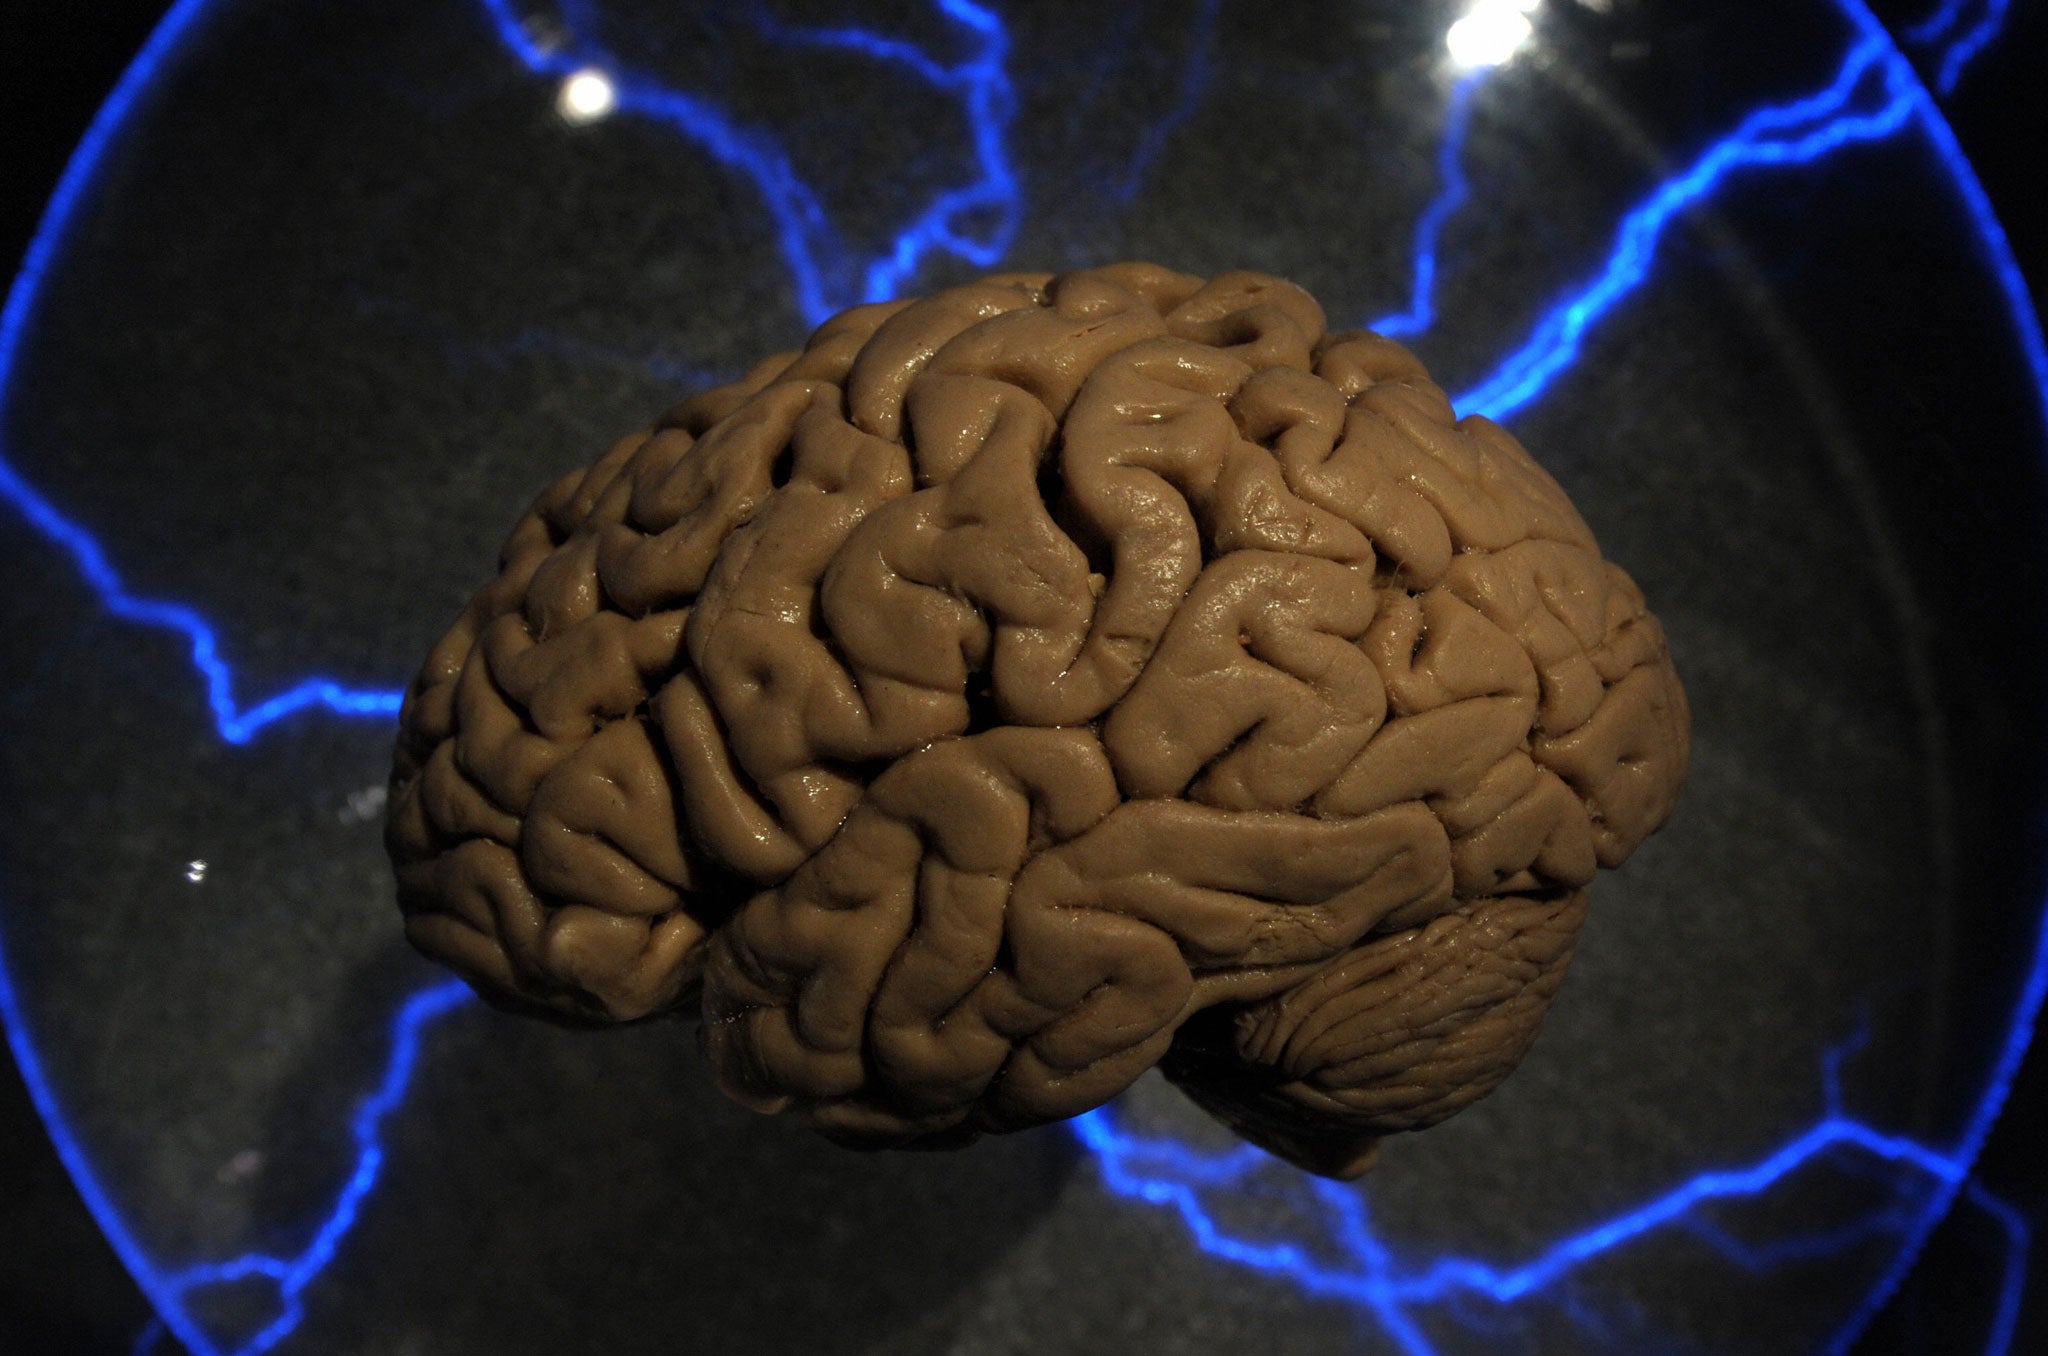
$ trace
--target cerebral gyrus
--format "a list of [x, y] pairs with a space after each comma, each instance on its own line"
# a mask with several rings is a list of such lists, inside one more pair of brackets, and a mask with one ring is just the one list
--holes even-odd
[[1597, 867], [1617, 865], [1671, 813], [1687, 760], [1687, 705], [1657, 622], [1554, 482], [1498, 424], [1462, 418], [1405, 348], [1367, 331], [1329, 333], [1317, 302], [1290, 282], [1241, 271], [1206, 280], [1126, 263], [1059, 275], [1011, 274], [843, 313], [736, 383], [696, 396], [546, 491], [510, 536], [499, 572], [431, 653], [405, 698], [386, 829], [409, 938], [501, 1004], [585, 1022], [693, 1011], [718, 1082], [733, 1097], [858, 1145], [946, 1144], [1070, 1117], [1107, 1102], [1155, 1064], [1205, 1109], [1263, 1148], [1326, 1176], [1365, 1172], [1383, 1135], [1434, 1124], [1493, 1089], [1522, 1058], [1569, 961]]

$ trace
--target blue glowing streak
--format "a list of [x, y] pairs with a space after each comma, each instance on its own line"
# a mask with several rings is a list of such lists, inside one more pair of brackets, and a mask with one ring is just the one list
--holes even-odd
[[[1373, 1314], [1406, 1353], [1430, 1356], [1436, 1351], [1410, 1310], [1475, 1298], [1506, 1306], [1549, 1290], [1575, 1269], [1658, 1229], [1678, 1224], [1714, 1243], [1746, 1269], [1758, 1270], [1794, 1259], [1824, 1257], [1898, 1227], [1896, 1212], [1865, 1219], [1835, 1231], [1757, 1246], [1742, 1244], [1691, 1215], [1711, 1201], [1758, 1195], [1834, 1148], [1849, 1147], [1947, 1183], [1962, 1184], [1968, 1162], [1835, 1113], [1747, 1169], [1703, 1173], [1670, 1192], [1565, 1239], [1520, 1265], [1502, 1269], [1470, 1258], [1440, 1258], [1422, 1269], [1403, 1271], [1371, 1227], [1366, 1200], [1354, 1189], [1294, 1173], [1247, 1144], [1209, 1154], [1170, 1139], [1149, 1138], [1121, 1131], [1109, 1109], [1098, 1109], [1068, 1123], [1113, 1193], [1174, 1210], [1202, 1252], [1286, 1280], [1313, 1295], [1354, 1304]], [[256, 1253], [156, 1276], [160, 1310], [198, 1356], [261, 1356], [294, 1331], [303, 1319], [302, 1291], [330, 1264], [382, 1171], [384, 1123], [402, 1106], [428, 1025], [469, 1003], [471, 992], [461, 981], [444, 981], [412, 995], [393, 1020], [390, 1056], [374, 1092], [360, 1104], [352, 1122], [356, 1164], [306, 1248], [290, 1257]], [[1202, 1201], [1202, 1190], [1234, 1190], [1259, 1173], [1280, 1174], [1285, 1185], [1308, 1184], [1301, 1201], [1319, 1206], [1323, 1229], [1345, 1258], [1338, 1264], [1320, 1262], [1301, 1242], [1242, 1239], [1217, 1223]], [[258, 1277], [277, 1284], [281, 1307], [277, 1318], [231, 1350], [183, 1335], [192, 1325], [183, 1303], [193, 1291]], [[2008, 1252], [1988, 1354], [2001, 1356], [2016, 1322], [2029, 1230], [2019, 1212], [1972, 1181], [1969, 1197], [2004, 1229]], [[1831, 1078], [1845, 1051], [1840, 1047], [1827, 1056]], [[145, 1328], [136, 1349], [147, 1352], [156, 1334]]]
[[1194, 30], [1176, 101], [1162, 118], [1148, 126], [1133, 155], [1115, 192], [1115, 200], [1126, 205], [1133, 201], [1140, 190], [1144, 179], [1172, 136], [1194, 113], [1206, 91], [1211, 72], [1216, 28], [1222, 0], [1200, 0], [1195, 13]]
[[[501, 43], [529, 72], [558, 80], [590, 67], [603, 71], [613, 84], [619, 110], [667, 124], [753, 184], [769, 213], [793, 281], [798, 309], [815, 326], [852, 303], [890, 300], [935, 250], [983, 267], [994, 267], [1006, 254], [1023, 215], [1022, 187], [1010, 162], [1007, 135], [1016, 110], [1016, 95], [1007, 68], [1010, 41], [1007, 28], [994, 13], [971, 0], [933, 0], [939, 12], [970, 37], [974, 51], [964, 60], [949, 67], [908, 42], [859, 28], [793, 28], [757, 19], [766, 34], [786, 42], [859, 54], [900, 69], [960, 100], [969, 124], [979, 176], [970, 183], [938, 193], [872, 259], [848, 262], [817, 191], [803, 179], [773, 137], [737, 122], [714, 103], [638, 75], [569, 24], [566, 43], [544, 47], [534, 40], [508, 0], [481, 0]], [[860, 277], [858, 290], [835, 289], [830, 279], [849, 272]], [[993, 219], [978, 237], [964, 223], [978, 215]]]
[[1758, 1245], [1739, 1238], [1720, 1226], [1701, 1219], [1688, 1218], [1678, 1223], [1689, 1233], [1707, 1243], [1727, 1259], [1753, 1275], [1762, 1275], [1795, 1263], [1816, 1261], [1839, 1257], [1857, 1247], [1888, 1235], [1903, 1233], [1909, 1217], [1896, 1208], [1873, 1212], [1837, 1228], [1775, 1238]]
[[[164, 61], [193, 28], [206, 0], [178, 0], [160, 21], [95, 116], [63, 171], [0, 314], [0, 404], [4, 402], [28, 320], [45, 276], [112, 139]], [[62, 1112], [29, 1031], [3, 950], [0, 946], [0, 1021], [15, 1061], [58, 1156], [108, 1242], [167, 1326], [194, 1352], [203, 1351], [204, 1336], [174, 1303], [144, 1250], [100, 1182], [81, 1141]], [[4, 457], [0, 457], [0, 494], [36, 521], [68, 527], [73, 525], [27, 485]], [[105, 555], [80, 531], [72, 533], [77, 541], [92, 548], [86, 558], [105, 562]]]
[[195, 1346], [193, 1356], [262, 1356], [297, 1328], [304, 1317], [302, 1291], [331, 1263], [342, 1240], [355, 1226], [362, 1203], [375, 1186], [385, 1161], [381, 1135], [385, 1121], [401, 1106], [416, 1066], [423, 1029], [431, 1022], [464, 1005], [474, 996], [465, 982], [450, 979], [413, 994], [400, 1009], [394, 1021], [390, 1057], [375, 1091], [358, 1106], [351, 1123], [356, 1161], [334, 1203], [303, 1250], [292, 1256], [250, 1253], [219, 1263], [198, 1265], [161, 1277], [164, 1295], [182, 1310], [184, 1299], [194, 1290], [261, 1277], [277, 1284], [281, 1310], [271, 1322], [241, 1344], [225, 1351], [213, 1345]]
[[2032, 1229], [2025, 1217], [2009, 1203], [1990, 1194], [1975, 1179], [1965, 1186], [1965, 1197], [1999, 1226], [2005, 1237], [2005, 1261], [2000, 1280], [1999, 1298], [1987, 1351], [1994, 1356], [2003, 1356], [2009, 1349], [2021, 1312]]
[[751, 24], [766, 37], [785, 45], [852, 52], [882, 63], [901, 66], [934, 88], [951, 89], [960, 86], [959, 72], [950, 70], [913, 43], [859, 27], [794, 26], [784, 24], [756, 6], [749, 14]]
[[1462, 162], [1474, 97], [1489, 68], [1481, 67], [1465, 75], [1454, 85], [1449, 99], [1437, 159], [1439, 191], [1420, 218], [1414, 234], [1411, 295], [1408, 309], [1374, 321], [1367, 327], [1388, 337], [1411, 338], [1426, 331], [1435, 323], [1434, 294], [1438, 265], [1438, 248], [1445, 225], [1470, 197], [1470, 184]]
[[1941, 7], [1926, 19], [1905, 29], [1905, 38], [1915, 45], [1927, 45], [1940, 41], [1953, 30], [1972, 0], [1945, 0]]
[[[222, 657], [218, 635], [204, 617], [187, 605], [132, 593], [95, 536], [28, 482], [4, 455], [0, 455], [0, 499], [17, 511], [37, 533], [68, 555], [107, 613], [125, 622], [173, 632], [188, 642], [191, 661], [202, 677], [218, 736], [230, 744], [245, 744], [266, 726], [295, 713], [317, 708], [339, 716], [389, 719], [398, 712], [401, 692], [352, 688], [326, 678], [310, 678], [245, 709], [236, 703], [232, 668]], [[113, 132], [168, 51], [191, 24], [199, 4], [175, 6], [103, 106], [68, 163], [30, 245], [0, 317], [0, 404], [4, 404], [19, 357], [26, 325], [87, 183], [94, 176]]]
[[[1730, 171], [1745, 164], [1805, 164], [1846, 144], [1888, 135], [1911, 118], [1924, 131], [1962, 198], [2007, 304], [2044, 413], [2048, 415], [2048, 349], [2017, 261], [1984, 189], [1928, 90], [1863, 0], [1833, 0], [1859, 36], [1837, 79], [1817, 96], [1754, 115], [1686, 172], [1662, 186], [1626, 219], [1606, 267], [1591, 284], [1557, 305], [1539, 324], [1530, 341], [1458, 405], [1500, 418], [1534, 400], [1576, 360], [1584, 333], [1646, 279], [1662, 229], [1676, 213], [1717, 189]], [[2034, 950], [1992, 1078], [1949, 1160], [1972, 1163], [2008, 1095], [2048, 989], [2048, 908], [2044, 910]], [[1833, 1356], [1846, 1350], [1896, 1290], [1935, 1226], [1952, 1209], [1962, 1178], [1939, 1175], [1934, 1193], [1912, 1222], [1893, 1263], [1823, 1350]], [[1881, 61], [1886, 100], [1874, 114], [1841, 112], [1873, 66]], [[1994, 36], [2005, 11], [2001, 5], [1949, 54], [1967, 60]]]
[[1830, 88], [1808, 99], [1755, 113], [1678, 175], [1662, 184], [1625, 217], [1605, 266], [1599, 274], [1549, 311], [1526, 342], [1477, 386], [1455, 400], [1459, 409], [1502, 420], [1533, 402], [1579, 358], [1584, 337], [1594, 325], [1647, 280], [1664, 230], [1683, 212], [1716, 192], [1735, 170], [1753, 166], [1805, 166], [1847, 145], [1884, 139], [1899, 130], [1913, 113], [1915, 80], [1903, 63], [1883, 63], [1882, 75], [1887, 97], [1877, 110], [1861, 114], [1844, 111], [1857, 89], [1890, 47], [1882, 34], [1859, 40]]
[[[1257, 1269], [1288, 1274], [1315, 1292], [1356, 1299], [1371, 1308], [1406, 1351], [1431, 1350], [1406, 1308], [1470, 1292], [1504, 1303], [1544, 1290], [1580, 1265], [1658, 1228], [1683, 1222], [1705, 1201], [1760, 1193], [1826, 1151], [1844, 1145], [1932, 1177], [1938, 1188], [1915, 1222], [1915, 1237], [1830, 1350], [1845, 1347], [1890, 1293], [1930, 1228], [1948, 1211], [2008, 1091], [2048, 983], [2048, 925], [2044, 929], [1993, 1076], [1957, 1148], [1945, 1152], [1883, 1133], [1839, 1114], [1838, 1077], [1829, 1064], [1830, 1115], [1763, 1161], [1746, 1169], [1704, 1174], [1634, 1211], [1566, 1239], [1521, 1266], [1503, 1269], [1468, 1259], [1442, 1259], [1419, 1272], [1402, 1273], [1369, 1228], [1362, 1199], [1331, 1183], [1312, 1184], [1355, 1265], [1344, 1271], [1315, 1263], [1301, 1246], [1233, 1239], [1200, 1206], [1199, 1186], [1235, 1184], [1263, 1161], [1252, 1151], [1203, 1156], [1176, 1144], [1122, 1136], [1105, 1111], [1075, 1122], [1075, 1131], [1096, 1155], [1113, 1190], [1176, 1209], [1204, 1249]], [[7, 969], [0, 964], [0, 1016], [35, 1103], [89, 1207], [171, 1331], [200, 1356], [216, 1353], [179, 1302], [193, 1288], [259, 1275], [278, 1282], [288, 1311], [253, 1341], [278, 1341], [297, 1321], [296, 1296], [329, 1263], [382, 1167], [378, 1130], [402, 1100], [423, 1025], [462, 996], [458, 984], [427, 991], [400, 1013], [390, 1069], [356, 1118], [357, 1165], [307, 1249], [293, 1259], [254, 1255], [165, 1277], [151, 1265], [111, 1205], [60, 1111], [32, 1046]], [[1696, 181], [1695, 201], [1740, 163], [1802, 163], [1851, 140], [1871, 139], [1902, 98], [1920, 119], [1958, 184], [2008, 298], [2044, 402], [2048, 402], [2048, 356], [2008, 243], [1949, 128], [1860, 0], [1836, 0], [1865, 34], [1833, 91], [1750, 119], [1726, 166]], [[167, 16], [100, 112], [60, 183], [0, 322], [0, 392], [42, 272], [110, 135], [162, 59], [190, 26], [204, 0], [183, 0]], [[7, 495], [43, 533], [67, 548], [118, 616], [184, 631], [195, 643], [195, 662], [223, 696], [229, 688], [208, 627], [189, 609], [128, 596], [97, 545], [7, 467]], [[395, 693], [358, 693], [313, 682], [244, 713], [215, 702], [221, 736], [235, 743], [292, 710], [321, 706], [340, 714], [388, 714]], [[2008, 1244], [1992, 1350], [2010, 1345], [2030, 1229], [2017, 1211], [1968, 1182], [1966, 1197], [1999, 1223]], [[1802, 125], [1843, 102], [1878, 54], [1884, 55], [1890, 101], [1878, 114], [1846, 115], [1818, 130]], [[1580, 324], [1581, 331], [1620, 298], [1617, 294]], [[947, 5], [953, 16], [984, 13], [967, 5]], [[1624, 231], [1621, 253], [1643, 240]], [[1780, 131], [1802, 133], [1788, 142], [1768, 139]], [[1148, 1163], [1170, 1177], [1147, 1176]], [[452, 993], [442, 1007], [431, 996]]]
[[[1717, 192], [1735, 170], [1759, 166], [1806, 166], [1848, 145], [1883, 140], [1916, 117], [1949, 167], [1993, 253], [1993, 264], [2014, 305], [2031, 316], [2031, 301], [2021, 283], [2016, 294], [2005, 276], [2009, 247], [1974, 175], [1915, 72], [1861, 0], [1834, 0], [1862, 34], [1829, 88], [1807, 99], [1758, 111], [1704, 153], [1690, 168], [1659, 185], [1623, 222], [1602, 271], [1548, 310], [1524, 345], [1454, 403], [1464, 410], [1502, 420], [1541, 397], [1555, 379], [1576, 364], [1585, 335], [1625, 297], [1647, 282], [1664, 231], [1677, 216]], [[1942, 57], [1943, 92], [1950, 90], [1966, 65], [1998, 36], [2009, 10], [2009, 0], [1989, 0], [1981, 19]], [[1847, 107], [1876, 66], [1886, 95], [1876, 109], [1852, 114]], [[2048, 394], [2048, 361], [2022, 333], [2038, 386]], [[1955, 22], [1945, 11], [1923, 27], [1937, 33]]]
[[[195, 1356], [216, 1356], [203, 1334], [177, 1301], [95, 1173], [88, 1154], [57, 1102], [54, 1088], [43, 1066], [13, 983], [12, 969], [0, 947], [0, 1024], [32, 1101], [49, 1134], [53, 1148], [72, 1179], [85, 1206], [162, 1321]], [[171, 11], [156, 32], [170, 35], [167, 47], [206, 0], [190, 0]]]
[[2009, 12], [2010, 0], [1990, 0], [1977, 23], [1956, 42], [1942, 58], [1938, 79], [1938, 87], [1944, 96], [1952, 94], [1969, 64], [1993, 42], [2002, 28]]
[[[135, 624], [174, 631], [188, 640], [191, 662], [204, 679], [212, 719], [221, 738], [231, 744], [246, 744], [266, 726], [309, 708], [321, 708], [340, 716], [391, 719], [399, 712], [402, 692], [351, 688], [327, 678], [309, 678], [246, 709], [236, 704], [232, 668], [221, 657], [217, 632], [196, 610], [182, 604], [130, 593], [94, 536], [59, 510], [5, 461], [0, 459], [0, 497], [13, 506], [38, 533], [68, 553], [108, 614]], [[11, 356], [0, 346], [0, 372]]]
[[[2044, 418], [2048, 418], [2048, 343], [2009, 240], [1982, 185], [1947, 120], [1864, 0], [1834, 0], [1835, 5], [1865, 39], [1878, 38], [1887, 44], [1887, 62], [1895, 73], [1910, 81], [1910, 101], [1915, 116], [1962, 197], [2002, 291], [2027, 361]], [[1957, 1158], [1972, 1163], [2004, 1106], [2028, 1046], [2048, 988], [2048, 900], [2044, 903], [2034, 948], [1998, 1059], [1981, 1100], [1953, 1151]], [[1897, 1289], [1932, 1230], [1953, 1205], [1957, 1188], [1952, 1184], [1936, 1192], [1889, 1269], [1825, 1350], [1832, 1356], [1845, 1351]]]
[[[1507, 1306], [1546, 1292], [1580, 1267], [1656, 1231], [1677, 1225], [1709, 1239], [1746, 1269], [1759, 1270], [1789, 1261], [1830, 1255], [1888, 1232], [1901, 1232], [1904, 1221], [1897, 1210], [1864, 1218], [1842, 1228], [1756, 1246], [1743, 1244], [1693, 1217], [1702, 1205], [1756, 1196], [1836, 1150], [1855, 1150], [1954, 1189], [1968, 1179], [1969, 1161], [1841, 1115], [1829, 1115], [1764, 1158], [1746, 1167], [1701, 1173], [1661, 1196], [1564, 1238], [1520, 1264], [1503, 1267], [1464, 1257], [1441, 1257], [1420, 1268], [1402, 1271], [1370, 1228], [1364, 1200], [1355, 1190], [1319, 1179], [1309, 1182], [1327, 1238], [1339, 1245], [1342, 1261], [1325, 1262], [1299, 1242], [1241, 1238], [1222, 1227], [1202, 1202], [1201, 1189], [1233, 1189], [1273, 1163], [1239, 1150], [1217, 1155], [1199, 1153], [1175, 1141], [1142, 1137], [1119, 1129], [1107, 1108], [1076, 1118], [1071, 1127], [1095, 1158], [1104, 1183], [1113, 1193], [1173, 1211], [1200, 1250], [1234, 1264], [1283, 1278], [1308, 1294], [1352, 1303], [1372, 1311], [1406, 1352], [1435, 1352], [1409, 1311], [1471, 1297]], [[1995, 1356], [2007, 1350], [2018, 1307], [2029, 1232], [2019, 1212], [1972, 1182], [1970, 1196], [2004, 1228], [2008, 1244], [1998, 1310], [1986, 1351]]]
[[[1830, 0], [1867, 42], [1883, 42], [1888, 74], [1905, 85], [1912, 112], [1962, 198], [1988, 262], [2005, 297], [2017, 340], [2026, 359], [2044, 420], [2048, 420], [2048, 345], [2025, 278], [1989, 197], [1951, 127], [1931, 95], [1864, 0]], [[2048, 991], [2048, 927], [2044, 927], [2028, 1001], [2018, 1011], [2029, 1030], [2044, 991]], [[2025, 1048], [2027, 1038], [2021, 1033], [2017, 1048], [2006, 1051], [2006, 1084]], [[1997, 1102], [2002, 1103], [2006, 1088], [1994, 1082]]]
[[[2001, 31], [2010, 11], [2010, 0], [1983, 0], [1983, 8], [1976, 22], [1939, 57], [1938, 88], [1943, 96], [1952, 94], [1969, 64], [1993, 42]], [[1905, 30], [1907, 40], [1915, 45], [1928, 46], [1942, 41], [1953, 33], [1972, 0], [1946, 0], [1945, 4], [1927, 19]]]
[[1870, 1035], [1870, 1022], [1867, 1010], [1860, 1015], [1856, 1026], [1847, 1037], [1824, 1052], [1822, 1060], [1822, 1084], [1825, 1109], [1831, 1114], [1842, 1114], [1845, 1104], [1842, 1089], [1842, 1065], [1866, 1049]]

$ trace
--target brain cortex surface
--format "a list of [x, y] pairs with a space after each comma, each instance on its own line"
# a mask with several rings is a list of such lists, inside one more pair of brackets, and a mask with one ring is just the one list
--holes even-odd
[[1687, 759], [1687, 707], [1658, 623], [1554, 482], [1500, 426], [1454, 409], [1407, 350], [1370, 332], [1328, 332], [1317, 302], [1284, 280], [1240, 271], [1209, 280], [1124, 264], [1062, 275], [1012, 274], [843, 314], [734, 384], [697, 396], [548, 489], [512, 532], [495, 578], [433, 649], [405, 701], [387, 828], [409, 938], [501, 1004], [585, 1022], [692, 1013], [722, 1088], [855, 1145], [947, 1144], [1076, 1115], [1113, 1098], [1153, 1065], [1243, 1136], [1317, 1173], [1355, 1176], [1386, 1134], [1436, 1123], [1494, 1088], [1522, 1058], [1569, 962], [1597, 867], [1618, 865], [1671, 812]]

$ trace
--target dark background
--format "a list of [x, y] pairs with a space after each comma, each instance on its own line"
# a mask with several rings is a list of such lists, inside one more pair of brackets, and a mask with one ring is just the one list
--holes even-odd
[[[149, 1308], [88, 1215], [54, 1154], [17, 1075], [0, 1072], [0, 1353], [127, 1351]], [[18, 260], [70, 150], [165, 6], [156, 0], [106, 0], [53, 17], [56, 7], [0, 6], [0, 260]], [[1946, 107], [1999, 210], [2037, 297], [2048, 287], [2048, 176], [2048, 82], [2039, 77], [2048, 49], [2048, 0], [2018, 0], [2005, 36], [1977, 62]], [[2000, 1262], [1996, 1236], [1974, 1212], [1962, 1211], [1938, 1232], [1923, 1262], [1858, 1349], [1865, 1356], [1974, 1349], [1983, 1315], [1958, 1316], [1959, 1303], [1981, 1309], [1985, 1278]], [[2023, 1070], [2009, 1108], [1980, 1163], [1980, 1180], [2039, 1223], [2048, 1206], [2048, 1064], [2038, 1047]], [[2036, 1248], [2015, 1353], [2048, 1351], [2048, 1246]], [[2014, 764], [2041, 766], [2048, 749], [2013, 748]]]

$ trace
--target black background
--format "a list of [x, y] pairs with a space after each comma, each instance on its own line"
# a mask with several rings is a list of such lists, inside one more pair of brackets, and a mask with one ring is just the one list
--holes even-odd
[[[55, 1156], [18, 1077], [0, 1073], [0, 1353], [126, 1351], [149, 1316], [149, 1308], [88, 1215]], [[149, 0], [104, 0], [90, 7], [0, 6], [0, 259], [18, 260], [71, 149], [164, 7]], [[1999, 210], [2037, 297], [2048, 285], [2048, 161], [2048, 83], [2039, 78], [2048, 49], [2048, 5], [2020, 0], [2003, 39], [1979, 60], [1946, 108]], [[1913, 1276], [1857, 1350], [1866, 1354], [1970, 1350], [1983, 1316], [1956, 1314], [1958, 1304], [1981, 1306], [1985, 1279], [2000, 1255], [1983, 1223], [1961, 1217], [1942, 1228]], [[1979, 1163], [1982, 1182], [2040, 1222], [2048, 1198], [2048, 1060], [2037, 1047], [2021, 1074], [2008, 1110]], [[2036, 1248], [2015, 1353], [2048, 1351], [2048, 1246]], [[2013, 759], [2038, 766], [2048, 750], [2015, 747]]]

